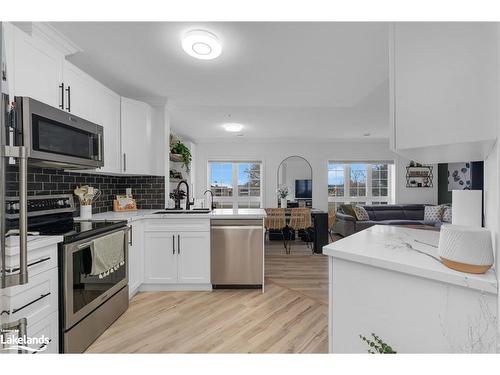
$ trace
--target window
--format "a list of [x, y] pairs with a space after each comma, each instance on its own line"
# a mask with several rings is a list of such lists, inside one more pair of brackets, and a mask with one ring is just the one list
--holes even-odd
[[391, 203], [391, 180], [394, 176], [392, 164], [382, 162], [376, 163], [351, 163], [329, 162], [328, 167], [328, 192], [329, 208], [336, 210], [337, 206], [344, 203], [359, 204], [386, 204]]
[[260, 208], [262, 205], [262, 167], [261, 162], [250, 161], [246, 162], [220, 162], [212, 161], [208, 163], [208, 184], [214, 195], [214, 202], [217, 208]]

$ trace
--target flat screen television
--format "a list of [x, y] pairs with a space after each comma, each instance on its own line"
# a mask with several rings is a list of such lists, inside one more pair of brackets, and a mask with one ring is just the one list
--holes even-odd
[[310, 180], [295, 180], [295, 198], [302, 199], [311, 199], [312, 197], [312, 180], [308, 179]]

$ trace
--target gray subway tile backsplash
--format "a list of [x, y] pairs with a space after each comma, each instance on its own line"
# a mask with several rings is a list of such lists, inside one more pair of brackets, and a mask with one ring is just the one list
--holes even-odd
[[[165, 207], [164, 183], [164, 176], [120, 176], [102, 175], [73, 172], [68, 172], [61, 170], [31, 167], [28, 172], [28, 195], [72, 194], [76, 186], [83, 185], [90, 185], [101, 190], [102, 194], [98, 201], [93, 204], [93, 213], [97, 213], [109, 211], [113, 210], [113, 200], [117, 194], [125, 194], [125, 188], [131, 188], [139, 209], [161, 209]], [[18, 179], [17, 167], [11, 165], [6, 172], [6, 196], [18, 196], [18, 187], [17, 183]], [[75, 201], [78, 207], [78, 202], [75, 196]]]

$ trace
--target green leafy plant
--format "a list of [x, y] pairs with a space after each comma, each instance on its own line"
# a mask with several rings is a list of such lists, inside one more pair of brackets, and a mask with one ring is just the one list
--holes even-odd
[[371, 333], [371, 337], [370, 338], [364, 337], [366, 336], [359, 335], [362, 341], [366, 342], [366, 343], [369, 347], [367, 351], [371, 354], [396, 354], [397, 352], [390, 346], [386, 343], [378, 336], [373, 333]]
[[190, 171], [190, 165], [192, 160], [192, 156], [190, 151], [189, 148], [180, 141], [179, 141], [172, 143], [170, 146], [170, 152], [173, 154], [177, 154], [181, 155], [183, 165], [186, 169], [186, 171]]

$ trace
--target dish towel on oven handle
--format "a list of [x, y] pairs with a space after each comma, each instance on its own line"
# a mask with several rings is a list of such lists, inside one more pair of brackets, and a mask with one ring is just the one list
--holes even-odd
[[124, 231], [120, 231], [95, 239], [91, 248], [92, 258], [91, 276], [97, 276], [101, 279], [107, 276], [117, 270], [125, 264], [124, 257]]

